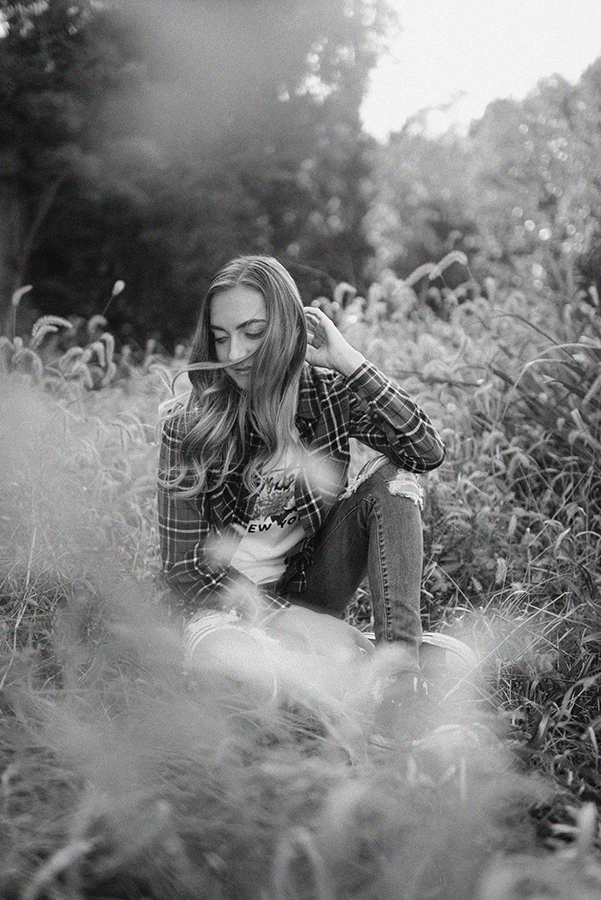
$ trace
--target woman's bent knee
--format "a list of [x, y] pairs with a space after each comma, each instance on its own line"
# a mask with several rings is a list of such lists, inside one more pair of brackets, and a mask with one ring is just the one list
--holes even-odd
[[406, 472], [402, 470], [396, 470], [394, 475], [387, 483], [387, 488], [391, 495], [395, 496], [404, 497], [414, 502], [419, 509], [422, 510], [424, 501], [423, 488], [417, 477], [411, 473]]
[[350, 497], [360, 490], [366, 494], [375, 492], [390, 496], [406, 498], [414, 503], [419, 510], [423, 510], [424, 498], [423, 487], [415, 474], [400, 469], [385, 459], [376, 458], [368, 462], [359, 473], [349, 484], [341, 499]]

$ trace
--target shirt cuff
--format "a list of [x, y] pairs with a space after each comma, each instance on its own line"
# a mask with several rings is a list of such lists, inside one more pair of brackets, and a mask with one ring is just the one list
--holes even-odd
[[368, 361], [365, 361], [346, 379], [348, 387], [356, 393], [360, 393], [362, 390], [371, 393], [377, 392], [383, 388], [388, 386], [389, 382], [376, 367], [376, 366]]

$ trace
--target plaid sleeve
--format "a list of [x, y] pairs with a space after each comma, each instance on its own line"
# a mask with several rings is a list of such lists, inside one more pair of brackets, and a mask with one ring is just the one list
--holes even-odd
[[163, 478], [176, 466], [180, 439], [176, 424], [169, 421], [163, 428], [159, 460], [158, 503], [158, 522], [160, 549], [165, 580], [177, 596], [180, 605], [185, 612], [193, 612], [202, 606], [218, 606], [216, 600], [211, 604], [210, 595], [232, 583], [230, 567], [213, 565], [207, 557], [206, 544], [211, 525], [205, 512], [205, 499], [202, 495], [191, 498], [183, 497], [176, 492], [165, 487]]
[[372, 364], [366, 361], [345, 381], [354, 396], [351, 400], [351, 435], [384, 455], [401, 468], [417, 473], [429, 471], [439, 466], [445, 458], [445, 447], [425, 412], [413, 401], [405, 391], [386, 377]]

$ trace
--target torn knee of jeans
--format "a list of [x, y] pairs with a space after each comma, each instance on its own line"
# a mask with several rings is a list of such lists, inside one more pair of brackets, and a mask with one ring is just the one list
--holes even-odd
[[[405, 497], [411, 500], [422, 510], [424, 505], [424, 494], [423, 487], [415, 474], [402, 470], [397, 470], [387, 483], [390, 494]], [[387, 459], [381, 455], [370, 460], [357, 475], [353, 478], [339, 498], [341, 500], [349, 498], [363, 482], [388, 463]]]
[[417, 477], [409, 473], [399, 470], [388, 482], [387, 486], [390, 494], [397, 496], [405, 497], [411, 500], [421, 509], [423, 509], [424, 499], [424, 494], [422, 485], [418, 481]]

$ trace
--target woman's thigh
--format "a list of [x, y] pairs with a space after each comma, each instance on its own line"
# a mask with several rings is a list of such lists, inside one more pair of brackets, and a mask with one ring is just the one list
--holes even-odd
[[307, 570], [307, 585], [304, 593], [291, 598], [341, 615], [366, 575], [370, 552], [374, 553], [374, 541], [370, 539], [370, 529], [373, 523], [374, 506], [377, 506], [377, 515], [387, 519], [388, 543], [400, 545], [404, 539], [404, 524], [402, 518], [402, 499], [411, 501], [409, 505], [418, 518], [421, 501], [421, 487], [415, 475], [400, 470], [386, 460], [376, 459], [367, 464], [354, 482], [343, 494], [317, 535], [314, 556]]
[[332, 512], [317, 536], [314, 555], [306, 571], [306, 589], [298, 598], [303, 602], [336, 614], [342, 613], [366, 574], [368, 542], [365, 535], [359, 526], [360, 500], [350, 498], [341, 501]]

